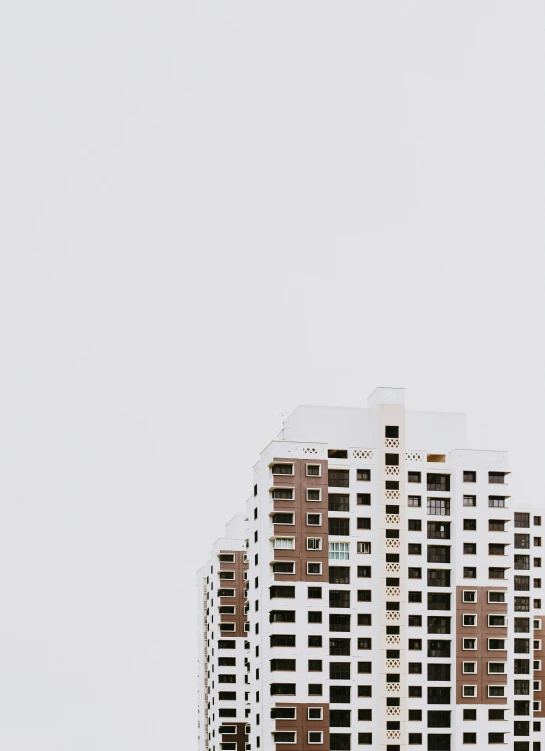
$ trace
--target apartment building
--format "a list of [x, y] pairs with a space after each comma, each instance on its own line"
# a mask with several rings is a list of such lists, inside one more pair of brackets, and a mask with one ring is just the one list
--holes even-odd
[[289, 750], [322, 751], [368, 748], [396, 751], [403, 749], [438, 751], [504, 746], [515, 751], [541, 751], [544, 704], [545, 621], [542, 606], [542, 519], [540, 509], [520, 506], [510, 495], [507, 452], [468, 448], [464, 414], [406, 411], [403, 388], [376, 388], [364, 408], [299, 406], [286, 421], [281, 435], [264, 449], [254, 469], [253, 490], [244, 513], [235, 517], [225, 539], [217, 541], [207, 564], [199, 571], [199, 751]]

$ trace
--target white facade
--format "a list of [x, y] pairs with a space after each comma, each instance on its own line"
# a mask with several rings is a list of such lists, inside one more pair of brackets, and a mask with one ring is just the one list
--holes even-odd
[[429, 749], [435, 751], [479, 745], [506, 745], [515, 751], [540, 751], [542, 711], [541, 517], [539, 510], [519, 508], [509, 496], [507, 453], [467, 449], [464, 415], [405, 411], [403, 389], [379, 388], [371, 395], [367, 409], [300, 406], [288, 419], [279, 439], [268, 444], [254, 470], [254, 495], [247, 501], [244, 538], [234, 543], [247, 550], [246, 635], [236, 647], [236, 723], [248, 722], [248, 737], [233, 739], [220, 732], [220, 709], [234, 706], [218, 699], [217, 667], [218, 609], [226, 600], [214, 597], [214, 561], [225, 542], [215, 544], [211, 562], [198, 574], [203, 588], [208, 577], [207, 614], [201, 618], [209, 638], [201, 642], [201, 749], [309, 749]]

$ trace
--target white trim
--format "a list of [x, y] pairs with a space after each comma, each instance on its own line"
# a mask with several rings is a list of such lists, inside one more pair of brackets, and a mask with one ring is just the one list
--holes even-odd
[[[507, 592], [503, 590], [488, 590], [488, 603], [499, 604], [505, 604], [506, 602], [506, 598]], [[491, 593], [498, 594], [502, 594], [504, 597], [503, 601], [493, 600], [490, 599], [490, 594], [493, 594]]]
[[[505, 698], [505, 690], [506, 686], [503, 684], [488, 684], [487, 690], [487, 694], [489, 698]], [[502, 695], [492, 695], [489, 690], [493, 688], [496, 689], [502, 689], [503, 692]]]
[[[489, 661], [487, 664], [487, 671], [489, 675], [505, 675], [506, 671], [505, 668], [506, 664], [505, 662], [501, 662]], [[492, 664], [499, 665], [503, 665], [503, 670], [498, 672], [498, 671], [494, 672], [490, 670], [490, 665]]]
[[[462, 664], [462, 672], [463, 674], [467, 674], [476, 675], [477, 673], [477, 663], [476, 661], [468, 662], [464, 661]], [[472, 670], [468, 670], [467, 671], [466, 666], [472, 666], [475, 668]]]
[[[507, 619], [505, 615], [501, 614], [488, 613], [488, 628], [503, 628], [507, 627]], [[494, 625], [490, 623], [490, 618], [493, 617], [503, 617], [504, 621], [502, 624]]]
[[[306, 540], [306, 549], [309, 550], [322, 550], [323, 545], [322, 544], [322, 538], [320, 537], [307, 537]], [[319, 543], [318, 547], [313, 546], [309, 548], [309, 543], [312, 539], [313, 540]]]
[[534, 639], [533, 642], [533, 647], [534, 651], [541, 651], [542, 647], [542, 640], [540, 639]]
[[[323, 743], [323, 731], [308, 731], [307, 734], [307, 743], [310, 745], [318, 744], [322, 745]], [[318, 741], [311, 741], [310, 738], [311, 733], [319, 733], [320, 735], [320, 740]]]
[[[322, 500], [322, 489], [320, 488], [308, 488], [307, 486], [306, 491], [306, 501], [309, 502], [321, 502]], [[318, 498], [309, 498], [309, 491], [318, 492]]]
[[[465, 698], [476, 698], [477, 696], [478, 690], [477, 685], [465, 684], [467, 685], [462, 685], [462, 697]], [[466, 689], [471, 689], [474, 691], [471, 693], [466, 693]]]
[[[322, 562], [320, 561], [307, 561], [307, 575], [309, 575], [314, 576], [312, 575], [321, 576], [322, 574]], [[314, 573], [309, 571], [309, 566], [311, 565], [313, 566], [318, 564], [320, 569], [318, 573]]]
[[[507, 647], [505, 645], [506, 639], [501, 639], [503, 642], [504, 646], [500, 648], [495, 648], [490, 646], [490, 641], [493, 639], [489, 638], [488, 641], [487, 647], [488, 651], [506, 651]], [[500, 639], [498, 639], [496, 640], [500, 640]]]
[[[305, 472], [305, 476], [308, 477], [322, 477], [322, 465], [320, 464], [310, 463], [306, 463]], [[308, 467], [318, 467], [320, 473], [316, 474], [309, 474], [308, 471]]]
[[[462, 650], [465, 651], [476, 651], [477, 649], [477, 637], [463, 637], [462, 642]], [[467, 647], [466, 648], [465, 643], [470, 640], [470, 639], [475, 641], [475, 646], [473, 647]]]
[[[465, 627], [476, 627], [478, 622], [478, 615], [475, 613], [463, 613], [462, 616], [462, 626]], [[467, 617], [471, 617], [475, 619], [473, 624], [466, 624], [463, 620]]]
[[[274, 537], [272, 539], [273, 545], [273, 549], [288, 550], [295, 550], [295, 537]], [[283, 541], [283, 540], [287, 541], [291, 541], [293, 544], [289, 546], [284, 547], [276, 544], [278, 542]]]
[[[286, 461], [272, 461], [269, 465], [271, 471], [271, 475], [275, 477], [278, 476], [294, 476], [294, 462]], [[291, 474], [285, 473], [275, 473], [272, 468], [276, 465], [287, 465], [291, 466], [292, 470]]]
[[533, 711], [536, 712], [541, 712], [542, 702], [541, 700], [533, 700]]
[[[307, 707], [307, 719], [310, 721], [319, 721], [323, 720], [323, 707]], [[314, 710], [319, 710], [320, 712], [320, 717], [318, 718], [310, 717], [309, 714], [311, 709]]]
[[[478, 599], [478, 595], [477, 590], [464, 589], [463, 591], [462, 589], [462, 602], [467, 604], [468, 603], [477, 603]], [[470, 592], [474, 593], [475, 597], [474, 599], [470, 600], [466, 600], [465, 597], [466, 593], [468, 593]]]
[[[322, 513], [320, 512], [307, 512], [306, 515], [306, 526], [314, 527], [315, 526], [322, 526]], [[319, 516], [319, 523], [317, 524], [309, 524], [308, 517], [310, 516], [308, 515]]]

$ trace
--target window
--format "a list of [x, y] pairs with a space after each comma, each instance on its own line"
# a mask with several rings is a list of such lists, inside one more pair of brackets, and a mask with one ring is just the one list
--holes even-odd
[[306, 518], [306, 522], [307, 526], [320, 526], [322, 522], [322, 513], [307, 513]]
[[542, 520], [541, 522], [542, 517], [540, 516], [534, 516], [533, 518], [533, 522], [535, 526], [541, 526]]
[[360, 602], [371, 602], [371, 590], [358, 590], [357, 593], [357, 600]]
[[471, 578], [473, 579], [477, 577], [477, 571], [476, 567], [464, 567], [463, 570], [463, 574], [464, 578]]
[[275, 488], [272, 492], [272, 498], [275, 500], [294, 500], [294, 488]]
[[308, 743], [311, 744], [322, 744], [323, 742], [323, 732], [319, 731], [308, 731]]
[[372, 618], [371, 614], [360, 614], [362, 613], [358, 614], [358, 626], [368, 626], [372, 625]]
[[450, 617], [428, 616], [428, 633], [433, 634], [450, 634]]
[[357, 496], [357, 505], [371, 505], [371, 495], [368, 493], [358, 493]]
[[410, 662], [408, 664], [408, 672], [411, 674], [421, 674], [422, 672], [422, 663]]
[[350, 686], [330, 686], [330, 703], [350, 703], [350, 695], [351, 693]]
[[501, 709], [489, 709], [488, 712], [488, 719], [493, 721], [498, 720], [504, 720], [505, 718], [505, 710]]
[[422, 710], [418, 709], [409, 709], [408, 714], [408, 720], [411, 721], [422, 721]]
[[292, 475], [293, 477], [294, 471], [294, 465], [290, 463], [291, 464], [285, 463], [278, 463], [272, 465], [272, 475]]
[[[372, 733], [366, 732], [360, 732], [362, 733], [358, 733], [358, 744], [361, 745], [368, 745], [372, 744]], [[349, 748], [348, 746], [345, 748]]]
[[450, 610], [450, 593], [434, 592], [428, 592], [427, 600], [428, 602], [427, 606], [429, 610]]
[[321, 550], [322, 548], [322, 538], [313, 538], [307, 537], [307, 550]]
[[412, 495], [408, 495], [408, 506], [411, 507], [421, 507], [421, 496]]
[[408, 474], [408, 482], [411, 483], [420, 483], [421, 481], [421, 473], [419, 472], [409, 471]]
[[322, 573], [322, 563], [320, 562], [312, 562], [308, 561], [307, 564], [307, 574], [312, 575], [321, 575]]
[[331, 662], [329, 667], [330, 669], [330, 679], [335, 680], [350, 680], [351, 674], [351, 662]]
[[320, 635], [309, 635], [308, 638], [308, 647], [311, 648], [318, 648], [322, 647], [322, 636]]
[[399, 466], [399, 454], [395, 453], [386, 453], [385, 456], [385, 464], [388, 466]]
[[[427, 694], [427, 704], [450, 704], [450, 687], [428, 687]], [[409, 691], [410, 694], [410, 688]]]
[[496, 685], [488, 685], [488, 696], [492, 698], [500, 698], [504, 697], [505, 687]]
[[488, 473], [489, 477], [489, 483], [493, 483], [504, 484], [505, 482], [505, 478], [508, 473], [504, 472], [491, 471]]
[[477, 591], [475, 590], [463, 590], [462, 593], [462, 601], [465, 603], [476, 603], [477, 601]]
[[506, 640], [502, 639], [488, 638], [488, 650], [491, 651], [499, 651], [497, 650], [503, 651], [506, 649], [505, 645], [505, 641]]
[[477, 649], [477, 639], [472, 637], [467, 637], [469, 638], [463, 638], [462, 641], [462, 649], [468, 651], [473, 651]]
[[349, 512], [349, 494], [339, 494], [329, 493], [328, 496], [328, 509], [332, 511]]
[[329, 590], [329, 608], [350, 608], [350, 590]]
[[463, 529], [467, 531], [476, 531], [477, 529], [477, 520], [475, 519], [464, 519], [463, 522]]
[[399, 426], [385, 426], [385, 437], [390, 438], [399, 438]]
[[451, 715], [450, 711], [428, 711], [427, 715], [428, 723], [427, 723], [429, 728], [451, 728]]
[[428, 751], [450, 751], [450, 734], [428, 734]]
[[441, 658], [449, 658], [451, 655], [451, 642], [447, 640], [435, 640], [433, 639], [428, 641], [428, 657]]
[[409, 698], [417, 698], [422, 697], [422, 686], [409, 686], [408, 689], [408, 694]]
[[431, 522], [427, 521], [427, 535], [428, 539], [450, 539], [450, 522]]
[[505, 673], [505, 663], [501, 662], [488, 662], [488, 674], [501, 674]]
[[222, 598], [227, 597], [235, 597], [235, 589], [221, 588], [216, 591], [218, 592], [217, 593], [218, 597]]
[[505, 528], [506, 521], [504, 520], [489, 520], [489, 531], [506, 531]]
[[421, 520], [413, 519], [409, 519], [408, 522], [408, 530], [411, 531], [421, 531], [422, 529], [422, 524]]
[[463, 626], [474, 627], [477, 625], [477, 615], [471, 614], [463, 614], [462, 619], [463, 617]]
[[270, 587], [270, 598], [295, 598], [295, 587], [293, 586], [274, 585]]
[[309, 501], [321, 501], [321, 489], [315, 488], [307, 488], [306, 491], [306, 500]]
[[224, 640], [220, 639], [219, 641], [218, 639], [218, 649], [235, 649], [236, 647], [236, 643], [234, 639], [232, 640]]
[[306, 476], [320, 477], [321, 475], [321, 465], [319, 464], [307, 464], [306, 467]]
[[[338, 542], [328, 542], [328, 556], [330, 560], [349, 560], [349, 547], [350, 543]], [[358, 542], [358, 547], [360, 544]]]
[[502, 508], [506, 506], [506, 498], [503, 496], [489, 496], [488, 501], [488, 506], [492, 508], [494, 507], [498, 508]]
[[463, 474], [463, 482], [468, 482], [475, 483], [477, 480], [477, 473], [474, 471], [464, 471]]
[[322, 597], [322, 588], [320, 587], [308, 587], [308, 598], [311, 599], [321, 599]]
[[372, 686], [370, 685], [361, 685], [359, 686], [358, 687], [358, 697], [371, 697], [372, 695]]
[[477, 686], [475, 685], [463, 685], [462, 688], [462, 696], [465, 698], [475, 698], [477, 695]]
[[292, 525], [295, 523], [295, 517], [294, 513], [273, 513], [271, 516], [273, 524], [277, 524]]
[[399, 481], [397, 480], [386, 480], [385, 482], [385, 486], [386, 490], [399, 490]]
[[434, 563], [450, 563], [450, 547], [446, 546], [428, 546], [427, 551], [427, 561]]
[[422, 640], [420, 639], [409, 639], [408, 642], [408, 646], [409, 650], [413, 650], [418, 651], [422, 650]]
[[514, 587], [515, 591], [529, 591], [530, 587], [530, 576], [514, 575]]
[[371, 566], [357, 566], [357, 576], [360, 578], [370, 578], [372, 574], [372, 570]]
[[350, 656], [350, 638], [330, 638], [329, 643], [329, 650], [330, 655], [345, 656]]
[[476, 507], [476, 496], [474, 495], [464, 495], [463, 498], [463, 506], [468, 507]]
[[422, 547], [420, 543], [408, 543], [408, 554], [411, 555], [421, 555], [422, 551]]
[[350, 520], [347, 518], [332, 518], [330, 517], [328, 521], [329, 527], [329, 535], [350, 536]]
[[329, 566], [329, 584], [350, 584], [350, 566]]
[[349, 470], [333, 469], [328, 469], [328, 485], [331, 487], [349, 487]]
[[323, 720], [323, 707], [309, 707], [307, 711], [307, 716], [309, 720]]
[[370, 481], [371, 479], [371, 469], [357, 469], [357, 481]]
[[450, 499], [437, 498], [427, 497], [427, 511], [428, 515], [438, 515], [442, 516], [446, 515], [450, 515]]
[[270, 686], [270, 691], [271, 695], [295, 695], [295, 683], [272, 683]]
[[351, 616], [348, 614], [329, 614], [329, 630], [335, 632], [350, 632], [350, 626]]
[[476, 709], [464, 709], [463, 712], [463, 720], [466, 721], [476, 721], [477, 719], [477, 713]]
[[528, 612], [530, 609], [530, 597], [514, 597], [514, 610], [517, 612]]
[[308, 622], [311, 623], [322, 623], [322, 612], [320, 611], [308, 611]]
[[291, 550], [295, 549], [295, 538], [284, 538], [278, 537], [273, 539], [273, 545], [274, 549], [291, 549]]
[[422, 577], [422, 570], [421, 568], [409, 567], [408, 570], [408, 578], [411, 579], [421, 579]]
[[358, 542], [357, 545], [357, 553], [360, 554], [370, 554], [371, 552], [371, 542]]
[[295, 562], [278, 561], [271, 563], [272, 573], [277, 574], [295, 574]]
[[474, 732], [464, 732], [463, 735], [463, 743], [466, 744], [476, 744], [477, 742], [477, 734]]
[[308, 692], [309, 696], [311, 695], [318, 696], [322, 696], [323, 688], [322, 684], [308, 684]]
[[286, 720], [296, 719], [296, 708], [286, 707], [275, 707], [271, 708], [270, 715], [272, 719], [288, 719]]
[[441, 664], [429, 663], [427, 667], [428, 667], [427, 678], [428, 681], [450, 681], [451, 668], [450, 664]]
[[272, 672], [277, 671], [295, 671], [296, 667], [296, 663], [295, 659], [270, 659], [270, 668]]
[[422, 625], [422, 616], [420, 615], [409, 615], [408, 618], [408, 625], [414, 627], [421, 627]]
[[523, 534], [519, 533], [514, 535], [514, 548], [519, 549], [526, 549], [530, 548], [530, 534]]
[[295, 647], [296, 641], [295, 635], [286, 635], [282, 634], [274, 635], [274, 634], [270, 636], [270, 647]]
[[430, 587], [450, 587], [450, 570], [446, 569], [427, 569], [427, 585]]
[[446, 474], [428, 473], [427, 476], [427, 490], [432, 491], [439, 491], [446, 492], [450, 490], [450, 475]]
[[488, 733], [488, 743], [491, 744], [499, 743], [503, 744], [504, 742], [504, 733], [503, 733], [492, 732]]
[[489, 627], [506, 627], [506, 619], [504, 615], [488, 614], [488, 623]]
[[357, 528], [360, 529], [371, 529], [371, 520], [370, 518], [366, 518], [358, 517], [357, 520]]

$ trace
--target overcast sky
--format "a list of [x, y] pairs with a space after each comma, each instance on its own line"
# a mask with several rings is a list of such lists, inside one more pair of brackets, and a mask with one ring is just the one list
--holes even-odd
[[406, 386], [408, 408], [467, 411], [474, 446], [510, 450], [518, 494], [543, 499], [544, 419], [545, 6], [541, 0], [365, 0], [277, 2], [129, 0], [7, 2], [0, 26], [1, 132], [0, 417], [0, 748], [10, 751], [188, 751], [196, 747], [196, 572], [215, 538], [251, 492], [251, 467], [288, 412], [299, 403], [363, 406], [376, 385]]

